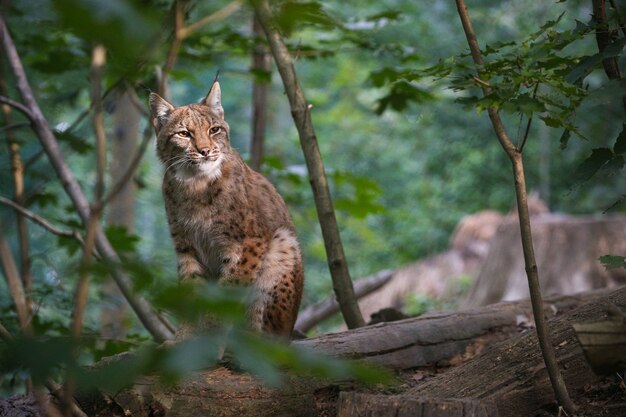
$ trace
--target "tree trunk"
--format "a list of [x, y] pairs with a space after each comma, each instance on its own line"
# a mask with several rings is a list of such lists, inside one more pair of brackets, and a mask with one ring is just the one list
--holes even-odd
[[253, 19], [253, 33], [255, 40], [252, 63], [253, 75], [252, 98], [252, 122], [250, 152], [250, 167], [260, 173], [263, 154], [267, 116], [267, 99], [269, 80], [264, 80], [258, 81], [261, 77], [261, 73], [271, 74], [271, 55], [266, 46], [261, 42], [257, 40], [265, 35], [255, 15]]
[[[544, 214], [532, 218], [534, 240], [537, 256], [537, 265], [541, 272], [540, 283], [543, 292], [547, 294], [562, 294], [575, 293], [626, 284], [626, 271], [619, 269], [607, 271], [598, 260], [601, 255], [626, 253], [626, 216], [583, 217], [551, 214]], [[472, 289], [464, 303], [464, 308], [480, 306], [496, 302], [528, 298], [528, 291], [523, 260], [519, 255], [521, 251], [519, 228], [511, 219], [507, 219], [501, 226], [491, 242], [488, 253]]]
[[356, 328], [365, 324], [358, 305], [343, 248], [323, 163], [311, 117], [310, 110], [312, 106], [307, 103], [297, 77], [291, 56], [276, 26], [267, 0], [253, 1], [254, 9], [267, 38], [279, 72], [281, 76], [290, 105], [292, 114], [299, 136], [308, 170], [317, 212], [323, 236], [329, 268], [333, 282], [333, 287], [345, 321], [349, 328]]
[[[111, 184], [117, 184], [128, 170], [132, 163], [138, 144], [141, 116], [139, 111], [134, 104], [126, 85], [116, 98], [114, 113], [114, 122], [110, 170]], [[110, 279], [104, 284], [102, 291], [105, 303], [102, 309], [100, 326], [102, 336], [112, 338], [124, 338], [126, 331], [126, 324], [129, 320], [128, 313], [128, 305], [114, 280]], [[134, 231], [136, 196], [136, 183], [131, 177], [108, 204], [107, 224], [125, 227], [130, 234]]]

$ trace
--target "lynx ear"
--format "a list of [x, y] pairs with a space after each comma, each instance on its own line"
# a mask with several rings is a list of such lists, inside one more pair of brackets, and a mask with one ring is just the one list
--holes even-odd
[[171, 113], [175, 107], [155, 93], [151, 93], [149, 97], [149, 102], [151, 110], [151, 115], [152, 123], [154, 127], [157, 131], [164, 126], [167, 122], [169, 118]]
[[218, 117], [223, 118], [224, 114], [223, 108], [221, 102], [221, 90], [219, 82], [215, 81], [212, 86], [210, 91], [201, 104], [208, 106]]

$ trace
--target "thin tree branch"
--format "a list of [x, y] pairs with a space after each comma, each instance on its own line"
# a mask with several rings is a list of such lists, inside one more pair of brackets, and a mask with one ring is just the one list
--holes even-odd
[[6, 341], [11, 340], [12, 336], [10, 333], [2, 323], [0, 323], [0, 338]]
[[0, 95], [0, 103], [7, 105], [17, 110], [26, 116], [30, 121], [34, 121], [34, 117], [30, 110], [25, 106], [24, 105], [9, 98], [5, 96]]
[[[78, 339], [81, 333], [84, 314], [88, 296], [88, 268], [91, 263], [95, 242], [95, 236], [101, 210], [101, 201], [104, 189], [104, 180], [106, 160], [106, 141], [104, 128], [103, 109], [101, 97], [101, 89], [102, 73], [105, 61], [106, 51], [102, 45], [96, 45], [92, 50], [91, 79], [91, 106], [94, 110], [93, 123], [96, 136], [96, 157], [97, 161], [96, 180], [94, 193], [95, 199], [88, 223], [83, 254], [81, 271], [75, 294], [74, 305], [74, 311], [71, 330], [74, 338]], [[72, 394], [70, 389], [68, 395]]]
[[[521, 150], [516, 149], [507, 134], [503, 124], [495, 107], [490, 107], [488, 111], [494, 130], [502, 147], [509, 157], [513, 166], [513, 170], [522, 244], [533, 314], [535, 320], [538, 340], [546, 368], [557, 400], [567, 413], [572, 414], [574, 410], [574, 405], [570, 398], [557, 362], [554, 348], [551, 343], [549, 331], [543, 311], [543, 304], [533, 246], [524, 169]], [[482, 56], [469, 14], [464, 0], [456, 0], [457, 8], [472, 56], [480, 77], [484, 64]], [[482, 86], [485, 97], [491, 93], [491, 87]]]
[[[25, 219], [19, 212], [16, 216], [16, 225], [18, 233], [20, 253], [20, 268], [21, 276], [24, 287], [29, 314], [30, 316], [31, 303], [30, 296], [32, 289], [33, 276], [32, 275], [30, 249], [27, 224]], [[20, 145], [16, 138], [12, 129], [6, 130], [7, 143], [10, 157], [14, 189], [14, 199], [17, 204], [23, 206], [25, 205], [24, 187], [24, 168], [20, 152]], [[1, 106], [6, 127], [13, 125], [12, 108], [6, 104]], [[3, 68], [0, 68], [0, 95], [7, 95], [7, 90]]]
[[[16, 87], [19, 92], [26, 107], [33, 117], [33, 127], [45, 151], [65, 190], [85, 225], [87, 225], [90, 214], [89, 205], [73, 173], [67, 164], [60, 151], [58, 143], [34, 97], [16, 49], [2, 16], [0, 14], [0, 39], [3, 44], [8, 63], [14, 75]], [[164, 325], [159, 317], [146, 300], [134, 294], [131, 279], [122, 271], [115, 269], [112, 274], [122, 292], [145, 327], [157, 341], [163, 341], [174, 338], [172, 332]], [[104, 261], [114, 264], [119, 263], [119, 257], [102, 231], [99, 228], [96, 232], [96, 246]]]
[[522, 153], [526, 144], [529, 133], [533, 118], [529, 117], [527, 122], [523, 138], [521, 143], [519, 147], [518, 148], [520, 153]]
[[[264, 81], [259, 82], [256, 74], [254, 74], [252, 84], [252, 123], [250, 147], [250, 166], [259, 173], [260, 171], [262, 162], [267, 118], [267, 108], [268, 82]], [[256, 16], [253, 16], [253, 34], [255, 38], [255, 42], [253, 51], [252, 66], [253, 71], [270, 73], [271, 69], [271, 56], [265, 44], [259, 40], [264, 34]]]
[[182, 32], [184, 25], [185, 14], [184, 10], [187, 0], [175, 0], [174, 7], [174, 30], [173, 34], [174, 36], [168, 52], [165, 64], [162, 69], [157, 93], [169, 100], [169, 96], [167, 88], [167, 80], [169, 75], [175, 64], [183, 39]]
[[340, 305], [342, 313], [348, 327], [353, 328], [363, 326], [364, 322], [354, 292], [353, 284], [349, 272], [340, 236], [326, 176], [310, 114], [310, 106], [306, 101], [301, 87], [298, 81], [292, 59], [286, 46], [273, 21], [272, 13], [267, 0], [252, 1], [257, 16], [267, 38], [279, 72], [281, 76], [290, 105], [292, 114], [299, 136], [310, 178], [318, 216], [324, 240], [328, 263], [333, 281], [334, 290]]
[[225, 19], [240, 9], [243, 4], [243, 0], [235, 0], [217, 11], [191, 24], [186, 27], [181, 28], [180, 33], [181, 38], [183, 39], [187, 37], [204, 26]]
[[127, 183], [132, 178], [136, 171], [138, 166], [144, 155], [151, 138], [152, 132], [152, 128], [149, 124], [144, 131], [142, 141], [133, 159], [122, 176], [119, 179], [111, 188], [101, 202], [101, 207], [103, 208], [108, 204], [120, 193]]
[[30, 316], [23, 286], [14, 258], [9, 245], [4, 236], [2, 224], [0, 224], [0, 259], [11, 297], [14, 303], [16, 312], [22, 333], [29, 335], [31, 334]]
[[[88, 299], [89, 281], [89, 268], [92, 262], [92, 253], [95, 247], [96, 231], [99, 226], [99, 220], [101, 212], [101, 201], [104, 189], [104, 180], [106, 161], [106, 140], [104, 126], [103, 106], [101, 96], [101, 90], [102, 74], [106, 59], [106, 51], [103, 45], [99, 44], [93, 47], [90, 72], [91, 90], [91, 108], [93, 108], [93, 125], [96, 137], [96, 180], [94, 194], [94, 200], [87, 225], [87, 229], [79, 277], [76, 287], [74, 298], [74, 306], [71, 324], [71, 331], [74, 341], [78, 341], [82, 332], [83, 321]], [[64, 391], [65, 416], [70, 417], [72, 413], [71, 405], [76, 387], [76, 381], [72, 371], [68, 369], [64, 386]], [[73, 355], [76, 360], [80, 354], [79, 345], [75, 345], [73, 351]]]
[[[300, 332], [305, 333], [321, 322], [339, 312], [340, 308], [335, 296], [331, 296], [323, 300], [307, 307], [299, 313], [294, 329]], [[383, 270], [369, 277], [362, 278], [355, 281], [354, 286], [355, 296], [359, 299], [377, 290], [387, 284], [393, 276], [394, 271], [390, 270]]]
[[0, 203], [7, 205], [11, 207], [20, 213], [25, 217], [35, 222], [51, 233], [58, 236], [71, 238], [77, 240], [82, 245], [84, 245], [84, 241], [79, 233], [75, 230], [64, 230], [57, 227], [44, 218], [25, 208], [17, 204], [13, 201], [7, 198], [0, 196]]
[[30, 122], [17, 122], [19, 123], [8, 124], [4, 126], [0, 127], [0, 134], [1, 132], [10, 131], [16, 129], [30, 126]]

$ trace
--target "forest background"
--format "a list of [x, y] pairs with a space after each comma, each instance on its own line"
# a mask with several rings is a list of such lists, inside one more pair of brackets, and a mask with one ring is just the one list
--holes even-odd
[[[411, 2], [393, 1], [280, 2], [275, 8], [294, 59], [297, 72], [309, 102], [334, 201], [351, 275], [356, 278], [401, 265], [446, 249], [454, 226], [464, 215], [488, 208], [508, 212], [515, 204], [509, 163], [496, 140], [470, 77], [466, 42], [452, 1]], [[168, 1], [22, 0], [4, 4], [2, 12], [16, 44], [37, 99], [62, 145], [63, 154], [89, 197], [97, 180], [94, 155], [96, 143], [90, 119], [90, 64], [93, 45], [102, 43], [108, 52], [102, 80], [110, 176], [121, 170], [114, 163], [138, 147], [144, 131], [151, 131], [145, 114], [148, 89], [159, 90], [159, 73], [168, 72], [167, 93], [176, 105], [194, 102], [205, 96], [218, 69], [226, 117], [231, 127], [231, 142], [244, 158], [249, 158], [252, 129], [252, 84], [268, 84], [266, 137], [261, 171], [277, 186], [292, 212], [304, 254], [306, 279], [303, 307], [328, 296], [333, 291], [305, 165], [280, 78], [273, 68], [269, 73], [250, 68], [257, 38], [253, 32], [251, 8], [241, 2], [184, 2], [184, 20], [188, 26], [229, 7], [228, 12], [189, 32], [182, 42], [174, 64], [168, 68], [166, 62], [173, 40], [173, 3]], [[561, 118], [544, 106], [563, 104], [558, 92], [543, 91], [546, 101], [537, 100], [531, 91], [520, 93], [502, 105], [511, 132], [522, 132], [532, 112], [543, 115], [531, 125], [525, 152], [528, 185], [556, 212], [583, 214], [622, 211], [623, 159], [599, 154], [595, 149], [611, 149], [623, 127], [625, 85], [621, 81], [609, 82], [603, 72], [588, 65], [570, 87]], [[532, 74], [549, 58], [559, 74], [570, 73], [583, 58], [598, 53], [593, 32], [585, 28], [591, 17], [590, 1], [539, 2], [523, 1], [477, 1], [471, 5], [475, 28], [486, 54], [510, 59], [522, 75]], [[140, 291], [175, 282], [176, 264], [160, 193], [162, 172], [151, 141], [133, 178], [134, 191], [130, 193], [123, 214], [104, 211], [107, 234], [116, 250], [131, 259]], [[53, 235], [35, 225], [28, 225], [32, 282], [30, 296], [37, 306], [33, 322], [37, 335], [67, 335], [74, 304], [73, 293], [80, 274], [81, 247], [72, 239]], [[7, 145], [0, 155], [0, 195], [12, 199], [15, 185], [11, 159], [17, 151], [25, 168], [23, 205], [62, 228], [81, 230], [82, 226], [33, 133], [15, 111], [1, 130]], [[124, 302], [109, 290], [105, 272], [96, 270], [84, 321], [84, 334], [101, 334], [103, 310]], [[149, 337], [131, 313], [126, 314], [123, 340], [93, 345], [93, 359], [128, 348]], [[18, 224], [12, 209], [0, 206], [1, 233], [17, 260], [20, 253]], [[19, 325], [5, 280], [0, 281], [0, 318], [9, 331], [16, 333]], [[3, 96], [18, 97], [3, 56], [1, 71]], [[138, 116], [134, 132], [120, 131], [124, 116], [134, 112]], [[1, 380], [4, 391], [13, 391], [15, 374]], [[541, 48], [533, 48], [532, 39], [547, 39]], [[124, 137], [126, 146], [116, 145], [116, 137]], [[118, 225], [124, 216], [126, 227]]]

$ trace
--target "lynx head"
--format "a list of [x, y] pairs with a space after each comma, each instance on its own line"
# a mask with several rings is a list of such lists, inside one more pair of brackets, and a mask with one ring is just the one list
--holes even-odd
[[155, 93], [151, 93], [149, 99], [152, 123], [155, 129], [157, 137], [157, 153], [166, 168], [166, 172], [171, 169], [176, 177], [181, 180], [203, 177], [215, 180], [221, 176], [223, 163], [233, 152], [229, 142], [229, 127], [224, 118], [224, 113], [221, 101], [221, 92], [219, 84], [216, 80], [207, 96], [198, 104], [175, 107]]

